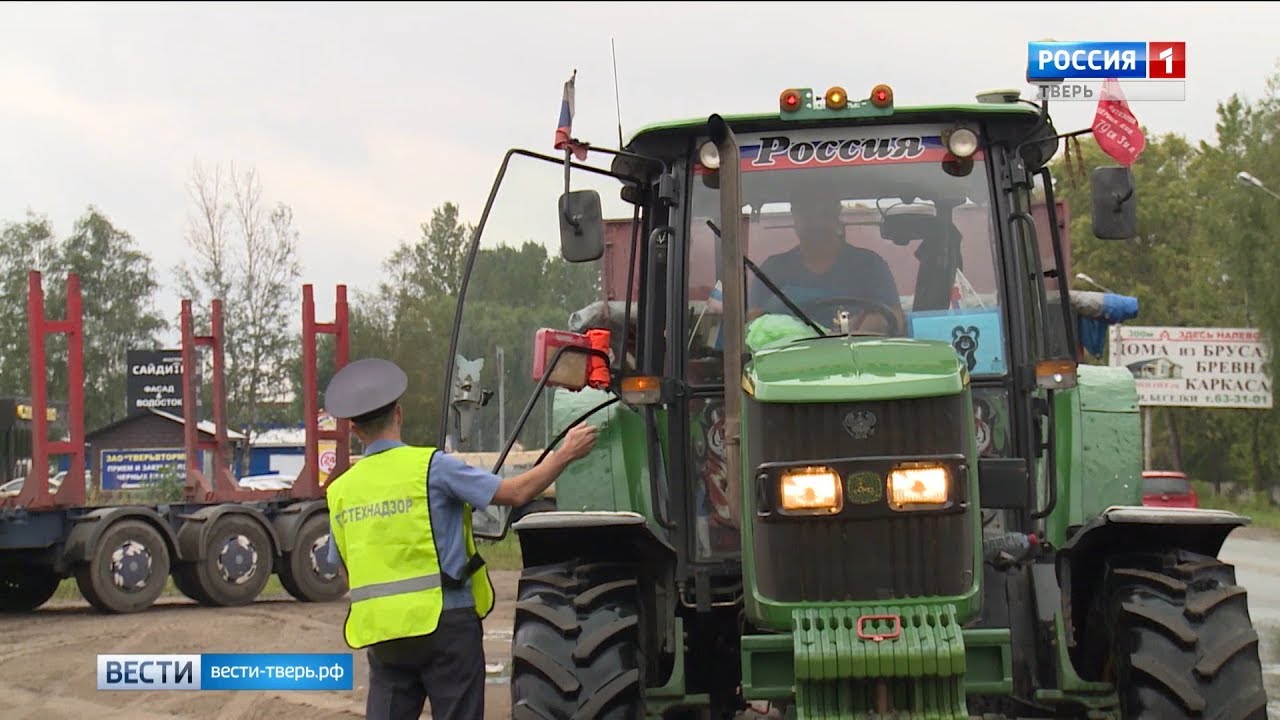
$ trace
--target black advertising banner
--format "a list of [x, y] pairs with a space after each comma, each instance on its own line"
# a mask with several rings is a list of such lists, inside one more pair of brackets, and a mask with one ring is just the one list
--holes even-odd
[[127, 354], [127, 393], [128, 413], [132, 415], [154, 409], [178, 415], [183, 414], [182, 354], [180, 350], [129, 350]]

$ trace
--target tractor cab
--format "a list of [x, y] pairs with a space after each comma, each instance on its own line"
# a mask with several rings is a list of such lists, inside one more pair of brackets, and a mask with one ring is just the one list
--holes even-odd
[[[1049, 162], [1061, 141], [1046, 108], [997, 92], [965, 105], [898, 107], [892, 88], [878, 84], [861, 100], [840, 89], [785, 89], [774, 112], [665, 123], [643, 129], [616, 151], [557, 134], [561, 157], [513, 149], [504, 159], [467, 258], [451, 343], [443, 445], [461, 452], [495, 453], [494, 472], [516, 451], [544, 458], [574, 424], [599, 427], [596, 449], [557, 477], [554, 510], [481, 508], [475, 526], [482, 537], [518, 533], [524, 562], [513, 642], [512, 702], [515, 717], [727, 718], [750, 703], [771, 703], [796, 718], [880, 716], [963, 718], [988, 713], [1184, 717], [1149, 702], [1152, 683], [1132, 676], [1153, 644], [1130, 649], [1124, 613], [1150, 573], [1187, 574], [1201, 584], [1180, 601], [1229, 586], [1213, 554], [1242, 517], [1206, 511], [1171, 518], [1141, 504], [1137, 395], [1128, 370], [1082, 364], [1068, 270], [1065, 207], [1056, 201]], [[1121, 166], [1093, 171], [1091, 219], [1095, 236], [1120, 242], [1137, 234], [1134, 174]], [[1233, 659], [1248, 684], [1260, 679], [1254, 652]], [[1186, 673], [1196, 692], [1220, 693], [1218, 683]]]

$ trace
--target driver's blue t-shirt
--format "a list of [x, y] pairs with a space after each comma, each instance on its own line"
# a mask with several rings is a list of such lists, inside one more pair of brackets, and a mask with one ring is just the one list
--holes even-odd
[[[799, 247], [770, 257], [758, 266], [765, 276], [803, 310], [807, 302], [838, 297], [856, 297], [880, 303], [895, 309], [900, 305], [900, 296], [888, 264], [875, 252], [846, 244], [825, 273], [817, 274], [806, 268]], [[755, 273], [747, 269], [748, 283], [747, 306], [749, 310], [761, 310], [767, 313], [791, 314], [784, 303], [763, 283]]]

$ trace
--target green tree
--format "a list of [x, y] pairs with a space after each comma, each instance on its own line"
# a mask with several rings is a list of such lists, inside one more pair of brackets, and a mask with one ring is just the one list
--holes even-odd
[[[265, 202], [261, 182], [254, 168], [239, 173], [233, 164], [225, 173], [217, 166], [211, 171], [196, 163], [189, 188], [193, 208], [185, 238], [192, 255], [175, 269], [180, 288], [193, 304], [193, 316], [200, 328], [208, 328], [210, 301], [220, 299], [223, 305], [224, 355], [229, 423], [249, 436], [249, 445], [265, 424], [285, 419], [292, 404], [285, 392], [293, 386], [292, 371], [298, 367], [299, 341], [293, 320], [301, 269], [297, 253], [299, 234], [294, 226], [292, 210], [286, 204]], [[208, 397], [210, 383], [205, 382], [202, 391]]]
[[[1260, 191], [1237, 184], [1234, 179], [1241, 170], [1263, 179], [1270, 188], [1280, 187], [1280, 151], [1275, 143], [1280, 130], [1280, 74], [1269, 76], [1263, 97], [1250, 104], [1235, 94], [1218, 105], [1217, 146], [1203, 144], [1199, 180], [1204, 189], [1201, 233], [1217, 253], [1222, 289], [1234, 301], [1221, 314], [1235, 326], [1257, 327], [1266, 341], [1275, 349], [1280, 333], [1280, 262], [1277, 258], [1277, 237], [1280, 232], [1280, 200]], [[1252, 490], [1275, 485], [1280, 466], [1280, 411], [1218, 410], [1209, 422], [1230, 428], [1231, 448], [1218, 461], [1229, 468], [1230, 479], [1245, 481]], [[1274, 354], [1269, 370], [1273, 390], [1280, 373]]]
[[[76, 222], [72, 233], [61, 242], [49, 260], [51, 275], [56, 276], [56, 283], [46, 287], [50, 307], [60, 318], [65, 312], [67, 274], [75, 273], [80, 277], [84, 330], [84, 392], [86, 429], [93, 429], [122, 418], [127, 414], [126, 395], [126, 354], [129, 349], [153, 347], [158, 341], [156, 335], [168, 327], [164, 317], [154, 308], [153, 299], [158, 286], [150, 257], [142, 251], [129, 233], [114, 226], [104, 213], [92, 206]], [[65, 343], [59, 343], [53, 357], [54, 386], [65, 394]]]
[[0, 293], [3, 297], [0, 307], [0, 395], [25, 395], [29, 392], [30, 378], [30, 363], [27, 304], [30, 270], [46, 270], [47, 256], [55, 244], [53, 231], [47, 217], [28, 212], [25, 220], [15, 223], [6, 223], [0, 231]]
[[387, 357], [401, 366], [409, 377], [409, 389], [402, 401], [406, 415], [405, 437], [408, 442], [433, 443], [438, 439], [440, 391], [444, 384], [446, 358], [465, 259], [475, 228], [462, 222], [457, 204], [447, 202], [434, 210], [430, 220], [421, 224], [419, 237], [413, 242], [402, 241], [383, 263], [385, 279], [374, 292], [357, 292], [350, 313], [350, 347], [352, 359], [371, 356]]
[[[374, 292], [357, 293], [352, 303], [350, 320], [351, 358], [386, 356], [399, 364], [409, 377], [409, 388], [402, 402], [406, 413], [405, 438], [412, 443], [437, 443], [440, 436], [441, 409], [450, 360], [448, 353], [464, 268], [476, 228], [461, 221], [457, 205], [447, 202], [435, 209], [430, 220], [421, 224], [419, 237], [412, 242], [402, 242], [383, 263], [386, 278]], [[545, 248], [535, 242], [490, 246], [478, 253], [468, 283], [458, 353], [469, 358], [486, 357], [481, 386], [497, 394], [496, 349], [503, 348], [506, 368], [505, 413], [509, 431], [537, 384], [530, 377], [534, 332], [541, 327], [565, 328], [571, 313], [600, 298], [599, 264], [571, 265], [556, 257], [549, 257]], [[489, 448], [498, 442], [497, 396], [477, 418], [476, 433]], [[544, 438], [546, 417], [535, 412], [522, 436]], [[319, 358], [322, 391], [333, 358], [328, 343]]]
[[[1113, 290], [1140, 298], [1140, 317], [1133, 324], [1178, 326], [1259, 327], [1270, 343], [1280, 334], [1280, 271], [1273, 239], [1280, 228], [1280, 202], [1263, 194], [1248, 192], [1233, 181], [1240, 169], [1280, 180], [1280, 161], [1274, 141], [1280, 122], [1273, 78], [1266, 97], [1253, 105], [1234, 95], [1218, 105], [1217, 141], [1193, 145], [1174, 133], [1153, 136], [1147, 128], [1148, 146], [1133, 168], [1138, 187], [1139, 237], [1129, 242], [1100, 241], [1090, 233], [1088, 184], [1068, 179], [1061, 156], [1056, 159], [1056, 192], [1072, 207], [1071, 238], [1074, 271], [1085, 272]], [[1153, 460], [1157, 466], [1181, 469], [1210, 482], [1233, 481], [1258, 489], [1271, 484], [1280, 466], [1275, 440], [1280, 434], [1276, 412], [1231, 409], [1153, 408]], [[1086, 170], [1115, 163], [1090, 139], [1081, 142]], [[1277, 368], [1271, 367], [1273, 387]]]

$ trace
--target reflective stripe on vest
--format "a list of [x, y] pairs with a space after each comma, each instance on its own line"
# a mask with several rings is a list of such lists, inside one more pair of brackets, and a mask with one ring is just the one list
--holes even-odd
[[351, 601], [355, 602], [393, 595], [433, 589], [441, 586], [441, 578], [439, 573], [419, 577], [364, 586], [352, 589], [349, 593]]
[[[401, 446], [363, 457], [326, 488], [332, 535], [348, 573], [351, 605], [343, 632], [349, 647], [360, 648], [385, 640], [429, 634], [436, 629], [443, 604], [442, 574], [436, 549], [428, 492], [428, 468], [436, 448]], [[494, 593], [486, 568], [480, 567], [470, 577], [478, 615], [485, 618], [493, 608]], [[477, 554], [471, 530], [470, 508], [464, 506], [464, 541], [469, 555]]]

